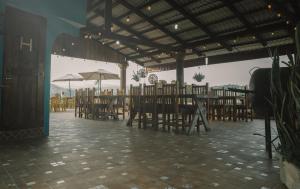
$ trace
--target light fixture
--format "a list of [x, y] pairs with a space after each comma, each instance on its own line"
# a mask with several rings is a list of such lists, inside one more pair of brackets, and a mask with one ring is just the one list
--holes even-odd
[[203, 49], [206, 49], [206, 46], [203, 46]]
[[272, 5], [270, 4], [269, 3], [267, 7], [269, 8], [267, 9], [272, 9]]
[[73, 41], [71, 45], [74, 46], [75, 44]]
[[138, 51], [139, 49], [137, 46], [136, 50]]
[[127, 15], [126, 22], [130, 22], [130, 17], [128, 16]]
[[148, 11], [151, 11], [152, 8], [151, 5], [148, 5], [147, 8]]
[[100, 31], [98, 34], [100, 37], [102, 35]]
[[273, 36], [276, 34], [273, 32], [270, 34]]
[[277, 17], [281, 17], [281, 13], [277, 13]]
[[221, 46], [221, 44], [219, 43], [216, 44], [219, 46]]
[[84, 36], [85, 40], [86, 39], [90, 37], [87, 35]]
[[64, 52], [67, 50], [64, 48], [61, 50]]
[[256, 37], [254, 36], [252, 36], [252, 39], [256, 39]]
[[120, 41], [118, 39], [116, 42], [117, 45], [120, 45]]
[[174, 27], [175, 30], [178, 30], [179, 27], [178, 24], [175, 24]]
[[238, 41], [235, 39], [232, 41], [235, 43]]
[[290, 22], [288, 19], [286, 22], [287, 25], [291, 23]]

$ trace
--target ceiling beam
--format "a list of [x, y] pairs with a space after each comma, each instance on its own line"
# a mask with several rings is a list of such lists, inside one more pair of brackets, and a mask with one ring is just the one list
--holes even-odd
[[295, 25], [300, 21], [300, 17], [295, 14], [291, 13], [286, 7], [286, 2], [280, 3], [276, 0], [264, 0], [266, 7], [269, 5], [271, 5], [271, 11], [274, 11], [276, 14], [280, 13], [280, 15], [284, 17], [291, 23]]
[[259, 40], [262, 45], [265, 46], [267, 45], [267, 43], [254, 28], [253, 28], [251, 23], [249, 23], [249, 22], [242, 13], [240, 13], [238, 9], [234, 6], [234, 2], [230, 0], [222, 0], [222, 1], [227, 8], [240, 20], [247, 29], [248, 30], [252, 33], [253, 33], [255, 37]]
[[[215, 36], [212, 31], [211, 31], [193, 15], [191, 14], [187, 11], [179, 4], [175, 1], [171, 0], [165, 0], [169, 5], [179, 12], [185, 17], [193, 23], [193, 24], [197, 26], [203, 31], [211, 38], [214, 38]], [[223, 41], [219, 41], [219, 43], [229, 51], [233, 50], [232, 49], [230, 46]]]
[[[252, 34], [252, 31], [246, 30], [242, 30], [244, 31], [231, 32], [228, 34], [223, 34], [225, 35], [220, 34], [217, 36], [216, 37], [204, 40], [197, 41], [189, 43], [188, 42], [186, 48], [189, 47], [196, 47], [201, 45], [206, 44], [214, 43], [218, 41], [229, 40], [233, 40], [239, 38], [237, 37], [242, 37], [247, 36]], [[286, 29], [290, 32], [291, 31], [293, 31], [293, 27], [290, 26], [283, 22], [279, 23], [274, 23], [267, 25], [259, 26], [254, 28], [258, 33], [269, 32], [275, 31], [281, 29]], [[185, 47], [180, 47], [183, 48]]]
[[[137, 9], [129, 3], [127, 1], [121, 0], [117, 0], [115, 1], [121, 4], [126, 7], [126, 8], [131, 10], [137, 15], [145, 20], [155, 27], [163, 32], [172, 38], [177, 41], [182, 45], [185, 45], [185, 43], [182, 39], [178, 37], [170, 31], [163, 26], [158, 23], [152, 19], [151, 19], [147, 16], [141, 11]], [[200, 50], [194, 49], [198, 56], [202, 56], [202, 53], [198, 51]]]
[[[152, 41], [150, 40], [144, 36], [132, 29], [127, 26], [117, 19], [113, 18], [111, 18], [113, 23], [119, 27], [124, 29], [128, 32], [134, 35], [142, 40], [150, 42]], [[104, 15], [103, 11], [97, 11], [96, 13], [103, 17]], [[159, 64], [160, 61], [154, 57], [149, 57], [155, 61], [158, 61]], [[140, 55], [144, 55], [143, 50], [139, 50], [138, 52], [142, 54]], [[133, 47], [133, 46], [129, 44], [132, 48], [132, 49], [136, 51], [137, 47]]]
[[[190, 47], [190, 48], [195, 47], [202, 46], [200, 45], [214, 43], [219, 40], [227, 40], [225, 41], [237, 39], [237, 37], [242, 37], [247, 36], [252, 34], [251, 31], [245, 30], [239, 31], [241, 30], [238, 31], [233, 31], [227, 34], [218, 34], [218, 36], [212, 39], [206, 39], [193, 42], [187, 43], [186, 47], [182, 47], [182, 48], [186, 48]], [[282, 29], [280, 28], [287, 29], [290, 31], [293, 31], [293, 27], [290, 26], [283, 22], [279, 23], [273, 23], [266, 25], [255, 27], [258, 33], [263, 33], [272, 32], [278, 30]], [[149, 56], [150, 55], [154, 55], [162, 53], [161, 51], [153, 51], [155, 52], [145, 53], [145, 54]], [[129, 59], [133, 59], [133, 60], [140, 57], [139, 55], [135, 56], [129, 56]], [[202, 51], [205, 52], [207, 51]]]
[[[238, 43], [231, 46], [234, 48], [237, 48], [242, 46], [254, 44], [259, 43], [261, 43], [257, 40], [255, 41]], [[286, 39], [290, 37], [289, 35], [284, 35], [286, 36], [281, 36], [269, 38], [265, 41], [272, 41]], [[204, 50], [201, 52], [204, 52], [215, 51], [223, 49], [223, 47], [216, 47], [216, 48]], [[162, 61], [170, 58], [168, 57], [163, 57], [165, 58], [160, 58], [161, 62]], [[194, 53], [186, 53], [186, 55], [191, 55]], [[143, 63], [151, 62], [150, 60]]]
[[81, 34], [84, 35], [88, 35], [93, 34], [97, 36], [98, 35], [99, 37], [97, 38], [105, 38], [109, 39], [118, 40], [122, 43], [125, 44], [138, 45], [142, 45], [156, 48], [163, 49], [166, 51], [177, 51], [178, 49], [179, 48], [172, 47], [165, 45], [160, 44], [152, 42], [151, 40], [145, 40], [127, 36], [121, 35], [111, 32], [107, 31], [96, 26], [95, 26], [90, 25], [86, 27], [81, 29]]
[[[240, 61], [253, 60], [255, 59], [266, 58], [270, 57], [268, 49], [271, 50], [277, 49], [279, 55], [285, 55], [288, 53], [294, 53], [295, 51], [295, 46], [294, 44], [290, 44], [288, 45], [283, 45], [270, 48], [267, 49], [265, 48], [249, 51], [244, 51], [220, 55], [209, 56], [208, 59], [208, 65], [218, 64], [223, 63], [230, 63]], [[185, 60], [184, 63], [184, 67], [186, 68], [188, 67], [201, 66], [205, 65], [205, 58], [196, 58], [198, 59]], [[144, 65], [145, 67], [154, 68], [158, 68], [162, 70], [171, 70], [176, 69], [176, 62], [170, 62], [172, 63], [168, 63], [160, 65], [152, 65], [150, 66]]]
[[104, 28], [106, 31], [111, 31], [112, 21], [112, 0], [105, 0], [105, 4], [104, 17], [105, 21]]

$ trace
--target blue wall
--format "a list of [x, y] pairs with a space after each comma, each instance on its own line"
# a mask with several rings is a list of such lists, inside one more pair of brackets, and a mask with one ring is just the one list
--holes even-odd
[[[45, 17], [47, 20], [47, 36], [45, 70], [45, 80], [44, 91], [45, 95], [44, 100], [44, 133], [47, 137], [49, 134], [49, 105], [50, 83], [51, 59], [51, 50], [55, 40], [57, 36], [63, 33], [67, 33], [75, 36], [79, 36], [80, 26], [85, 25], [86, 19], [86, 0], [0, 0], [0, 10], [3, 14], [6, 6], [12, 6], [25, 11]], [[0, 35], [0, 72], [2, 75], [3, 55], [3, 41]], [[1, 77], [0, 81], [2, 81]]]

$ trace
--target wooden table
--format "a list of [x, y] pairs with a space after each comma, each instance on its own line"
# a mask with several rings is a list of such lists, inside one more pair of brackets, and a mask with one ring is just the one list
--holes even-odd
[[[123, 98], [124, 104], [126, 96], [124, 95], [116, 95], [114, 96], [96, 96], [94, 97], [93, 109], [93, 117], [100, 117], [105, 120], [109, 119], [109, 117], [113, 117], [114, 119], [118, 119], [118, 117], [117, 112], [114, 112], [114, 106], [117, 102], [118, 99]], [[99, 112], [100, 108], [104, 110], [104, 112]]]
[[[203, 105], [203, 102], [209, 103], [209, 100], [219, 98], [216, 96], [199, 95], [187, 94], [184, 95], [146, 95], [130, 96], [139, 100], [141, 107], [137, 108], [132, 108], [136, 111], [142, 111], [142, 113], [153, 113], [156, 117], [158, 113], [165, 113], [169, 114], [176, 113], [184, 111], [189, 111], [193, 113], [193, 118], [186, 134], [190, 135], [194, 133], [197, 126], [198, 120], [202, 120], [205, 130], [208, 131], [210, 130], [206, 114], [206, 109]], [[129, 119], [128, 124], [129, 125], [137, 114], [139, 112], [132, 112]], [[180, 100], [188, 101], [189, 98], [191, 102], [194, 101], [194, 103], [186, 104], [188, 103], [178, 104]], [[174, 104], [170, 103], [174, 100]], [[158, 123], [154, 121], [155, 124], [159, 124]], [[168, 101], [168, 103], [165, 102]]]

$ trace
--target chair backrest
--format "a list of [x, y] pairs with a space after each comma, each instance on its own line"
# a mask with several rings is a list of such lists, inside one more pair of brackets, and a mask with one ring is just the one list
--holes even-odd
[[221, 88], [212, 88], [211, 91], [214, 96], [222, 96], [220, 97], [225, 96], [225, 88], [223, 87]]
[[192, 87], [192, 94], [199, 95], [208, 95], [209, 85], [207, 82], [205, 85], [197, 85], [193, 84]]
[[143, 89], [143, 95], [151, 96], [155, 96], [156, 94], [157, 87], [156, 84], [152, 85], [148, 85], [144, 84]]
[[163, 84], [162, 91], [162, 95], [176, 95], [177, 93], [177, 84]]

